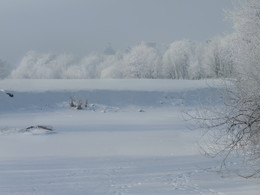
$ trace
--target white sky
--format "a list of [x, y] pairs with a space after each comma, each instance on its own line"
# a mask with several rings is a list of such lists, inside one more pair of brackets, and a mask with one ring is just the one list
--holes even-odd
[[222, 9], [231, 9], [232, 5], [231, 0], [0, 0], [0, 58], [15, 64], [30, 50], [35, 50], [41, 52], [69, 53], [81, 55], [86, 55], [90, 52], [95, 51], [102, 51], [110, 42], [114, 49], [122, 49], [136, 44], [142, 41], [162, 43], [168, 44], [176, 40], [187, 39], [203, 41], [218, 35], [222, 35], [232, 31], [232, 27], [230, 22], [225, 21], [225, 15]]

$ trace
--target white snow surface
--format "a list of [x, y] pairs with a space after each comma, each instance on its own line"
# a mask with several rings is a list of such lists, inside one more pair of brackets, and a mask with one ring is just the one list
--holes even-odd
[[[206, 81], [156, 80], [0, 80], [0, 87], [14, 94], [13, 98], [0, 93], [0, 194], [47, 194], [64, 195], [68, 194], [111, 195], [127, 194], [138, 195], [209, 194], [260, 194], [259, 179], [243, 179], [236, 174], [236, 162], [231, 163], [228, 170], [220, 171], [218, 160], [205, 157], [201, 154], [198, 144], [201, 137], [202, 131], [196, 128], [190, 128], [193, 124], [183, 120], [183, 110], [197, 108], [202, 105], [209, 106], [222, 106], [221, 100], [218, 93], [221, 89], [222, 83], [215, 80]], [[80, 100], [84, 103], [88, 98], [88, 107], [78, 110], [69, 106], [71, 97], [76, 103]], [[40, 125], [50, 127], [53, 132], [36, 127]], [[36, 128], [26, 129], [31, 126]]]

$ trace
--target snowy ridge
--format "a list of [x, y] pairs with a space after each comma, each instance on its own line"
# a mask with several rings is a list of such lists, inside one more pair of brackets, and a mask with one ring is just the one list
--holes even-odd
[[[89, 105], [95, 105], [95, 110], [99, 109], [112, 110], [117, 110], [131, 106], [142, 108], [153, 107], [153, 108], [175, 106], [192, 106], [200, 104], [215, 104], [221, 101], [218, 93], [222, 82], [212, 80], [206, 81], [154, 80], [71, 80], [2, 80], [0, 85], [7, 87], [12, 90], [15, 95], [14, 100], [0, 95], [0, 100], [2, 103], [0, 106], [0, 112], [18, 112], [45, 111], [57, 109], [65, 109], [69, 107], [69, 102], [72, 98], [76, 101], [81, 100], [83, 103], [88, 100]], [[214, 85], [218, 83], [218, 87]]]

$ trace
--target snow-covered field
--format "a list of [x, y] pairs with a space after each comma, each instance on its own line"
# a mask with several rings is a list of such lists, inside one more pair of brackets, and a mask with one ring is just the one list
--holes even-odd
[[[15, 94], [12, 99], [3, 93], [0, 94], [0, 194], [87, 194], [91, 195], [120, 194], [148, 195], [157, 194], [161, 195], [184, 194], [260, 194], [259, 180], [255, 179], [246, 180], [235, 174], [236, 161], [229, 165], [230, 169], [220, 173], [218, 161], [201, 155], [198, 144], [202, 133], [200, 129], [190, 128], [192, 124], [184, 121], [182, 111], [202, 105], [221, 105], [217, 92], [222, 89], [220, 83], [216, 81], [187, 81], [165, 80], [1, 80], [0, 87]], [[81, 100], [84, 104], [88, 99], [88, 107], [78, 110], [69, 106], [72, 97], [76, 103]], [[36, 128], [25, 129], [29, 127], [39, 125], [52, 127], [53, 131]], [[216, 88], [212, 88], [213, 84], [219, 84]]]

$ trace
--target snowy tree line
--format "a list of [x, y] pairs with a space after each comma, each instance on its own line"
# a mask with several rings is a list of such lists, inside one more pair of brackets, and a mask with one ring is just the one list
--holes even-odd
[[[5, 62], [0, 59], [0, 78], [17, 78], [56, 79], [74, 79], [133, 78], [144, 78], [155, 79], [159, 78], [176, 79], [192, 79], [215, 78], [228, 78], [233, 77], [235, 72], [241, 67], [241, 62], [247, 60], [249, 57], [241, 58], [241, 52], [243, 56], [248, 46], [241, 42], [246, 32], [237, 29], [243, 24], [242, 19], [241, 22], [234, 22], [234, 33], [220, 37], [215, 37], [205, 42], [199, 42], [188, 40], [182, 40], [176, 41], [166, 46], [150, 44], [143, 42], [124, 51], [119, 51], [115, 52], [111, 47], [104, 51], [104, 53], [95, 53], [79, 58], [74, 55], [66, 54], [40, 53], [36, 51], [30, 51], [23, 57], [18, 65], [14, 67]], [[249, 25], [248, 21], [244, 21], [245, 25]], [[252, 27], [248, 26], [246, 28], [252, 29]]]
[[90, 54], [84, 57], [79, 58], [74, 55], [66, 54], [41, 53], [34, 51], [30, 51], [25, 55], [17, 66], [12, 68], [4, 61], [0, 61], [1, 78], [24, 78], [47, 79], [68, 79], [121, 78], [144, 78], [155, 79], [159, 78], [176, 79], [195, 79], [210, 78], [231, 77], [234, 70], [234, 56], [233, 47], [235, 39], [233, 34], [220, 38], [215, 38], [204, 43], [187, 40], [176, 41], [167, 46], [157, 46], [143, 42], [124, 51], [118, 51], [114, 53], [98, 53]]

